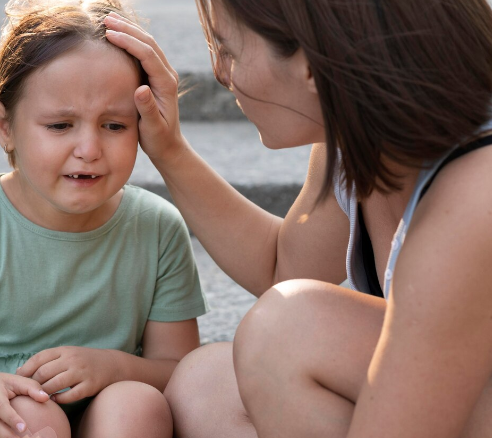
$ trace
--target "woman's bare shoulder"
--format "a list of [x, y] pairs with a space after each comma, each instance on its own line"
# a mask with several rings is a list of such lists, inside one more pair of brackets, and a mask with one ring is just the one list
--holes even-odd
[[492, 147], [486, 147], [467, 154], [451, 162], [441, 170], [417, 207], [396, 267], [393, 288], [397, 298], [401, 298], [409, 303], [432, 301], [434, 305], [428, 308], [435, 310], [444, 302], [457, 304], [471, 299], [489, 301], [492, 306], [492, 271], [489, 264], [492, 259], [492, 162]]

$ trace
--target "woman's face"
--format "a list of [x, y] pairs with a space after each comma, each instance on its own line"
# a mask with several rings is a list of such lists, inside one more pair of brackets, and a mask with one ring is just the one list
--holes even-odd
[[236, 97], [238, 104], [248, 119], [254, 123], [259, 131], [262, 142], [268, 147], [273, 149], [290, 147], [325, 141], [325, 134], [321, 109], [317, 92], [303, 51], [299, 50], [291, 57], [286, 59], [276, 54], [270, 44], [255, 32], [237, 23], [227, 12], [219, 0], [213, 3], [212, 12], [212, 21], [215, 33], [221, 43], [222, 59], [222, 77]]

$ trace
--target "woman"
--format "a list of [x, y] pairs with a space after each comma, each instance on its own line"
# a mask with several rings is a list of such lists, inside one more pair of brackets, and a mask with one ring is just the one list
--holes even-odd
[[[426, 437], [439, 438], [491, 436], [492, 308], [492, 274], [489, 268], [492, 251], [492, 175], [490, 104], [492, 93], [492, 14], [485, 0], [310, 0], [200, 0], [198, 4], [207, 36], [216, 57], [215, 68], [219, 80], [232, 90], [245, 114], [257, 127], [266, 147], [278, 149], [314, 142], [305, 187], [284, 220], [262, 211], [240, 196], [196, 155], [180, 133], [177, 106], [177, 76], [150, 35], [115, 15], [106, 19], [109, 40], [140, 59], [150, 78], [150, 86], [136, 90], [142, 146], [162, 175], [187, 223], [225, 272], [260, 299], [240, 325], [233, 346], [226, 344], [209, 345], [189, 355], [176, 370], [166, 390], [174, 418], [177, 437]], [[354, 291], [337, 286], [348, 275]]]

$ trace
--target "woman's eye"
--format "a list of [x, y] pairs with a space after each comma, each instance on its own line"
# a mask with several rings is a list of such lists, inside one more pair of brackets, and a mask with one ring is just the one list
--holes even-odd
[[120, 124], [114, 123], [107, 123], [109, 124], [105, 124], [104, 126], [111, 131], [120, 131], [125, 129], [125, 126]]
[[68, 123], [57, 123], [53, 124], [47, 125], [47, 129], [49, 130], [58, 131], [64, 131], [68, 129], [71, 125]]

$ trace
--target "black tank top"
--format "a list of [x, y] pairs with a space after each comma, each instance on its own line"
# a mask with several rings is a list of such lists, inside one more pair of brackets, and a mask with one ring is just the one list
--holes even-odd
[[[364, 220], [360, 203], [358, 205], [358, 217], [360, 229], [360, 241], [364, 267], [369, 288], [371, 295], [384, 298], [383, 292], [380, 285], [377, 273], [372, 245]], [[456, 149], [448, 156], [438, 168], [421, 193], [420, 198], [421, 199], [427, 191], [433, 181], [440, 170], [453, 160], [460, 157], [465, 154], [480, 148], [492, 145], [492, 135], [484, 137]]]

